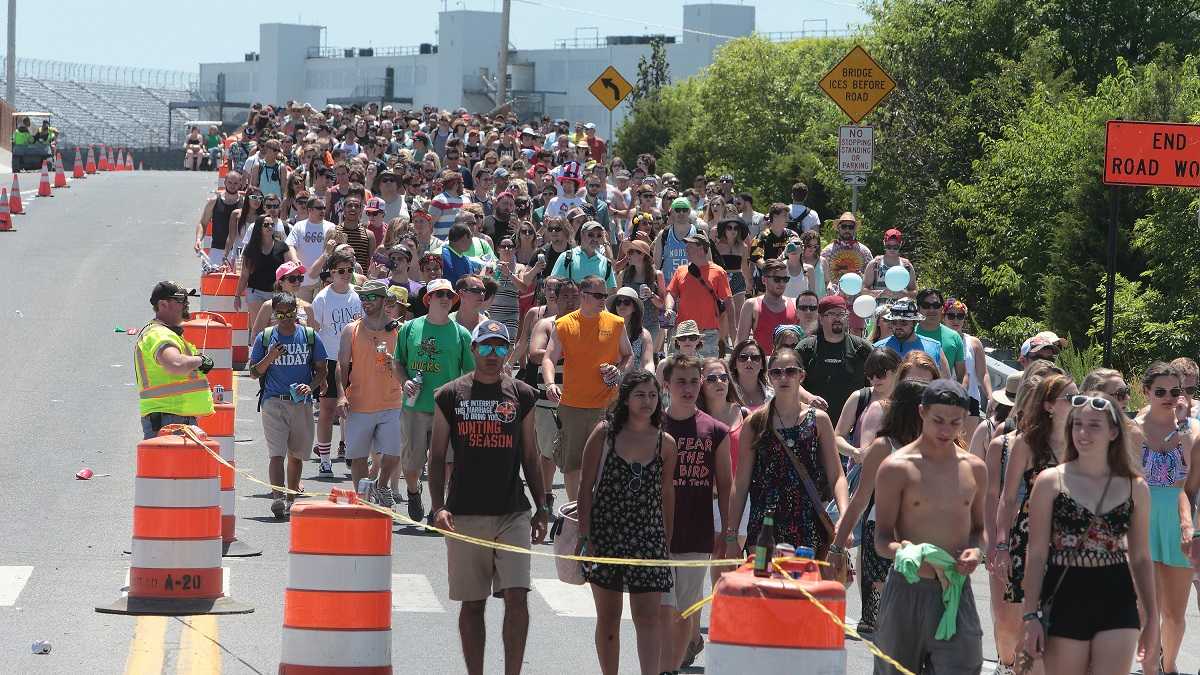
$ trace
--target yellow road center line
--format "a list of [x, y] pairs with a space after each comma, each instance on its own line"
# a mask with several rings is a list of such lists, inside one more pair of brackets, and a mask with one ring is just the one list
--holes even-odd
[[164, 660], [164, 642], [168, 624], [166, 617], [148, 616], [137, 617], [133, 637], [127, 658], [125, 671], [126, 675], [153, 675], [162, 671]]
[[215, 675], [221, 673], [221, 656], [218, 642], [218, 628], [217, 617], [212, 615], [190, 616], [182, 620], [182, 634], [176, 672], [180, 675]]

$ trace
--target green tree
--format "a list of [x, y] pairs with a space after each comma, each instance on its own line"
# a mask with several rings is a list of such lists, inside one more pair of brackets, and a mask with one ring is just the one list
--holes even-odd
[[655, 37], [650, 42], [651, 53], [648, 59], [644, 54], [639, 58], [636, 83], [628, 98], [628, 103], [631, 108], [644, 99], [655, 97], [659, 90], [671, 83], [669, 69], [664, 42], [660, 37]]

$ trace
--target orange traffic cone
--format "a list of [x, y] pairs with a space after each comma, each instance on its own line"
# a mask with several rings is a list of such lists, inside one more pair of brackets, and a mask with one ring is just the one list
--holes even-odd
[[119, 150], [116, 168], [117, 171], [126, 171], [126, 152], [123, 148]]
[[23, 206], [18, 178], [15, 172], [13, 176], [12, 190], [11, 195], [8, 201], [9, 208], [12, 215], [17, 215], [24, 214]]
[[55, 189], [62, 188], [67, 188], [68, 186], [61, 156], [61, 153], [56, 153], [55, 160], [55, 166], [56, 166], [53, 186]]
[[85, 167], [85, 172], [88, 174], [94, 174], [98, 171], [95, 162], [94, 147], [89, 146], [87, 156]]
[[6, 189], [0, 189], [0, 232], [9, 231], [15, 231], [12, 222], [9, 210], [8, 202], [9, 198]]
[[109, 169], [107, 158], [107, 148], [102, 145], [98, 153], [98, 170], [102, 172], [107, 172]]
[[37, 195], [39, 197], [53, 197], [48, 170], [48, 160], [43, 162], [42, 167], [40, 180]]
[[135, 167], [134, 162], [131, 150], [126, 157], [126, 171], [134, 171]]
[[84, 166], [81, 155], [81, 151], [79, 147], [76, 147], [76, 153], [73, 165], [72, 177], [75, 179], [82, 179], [86, 177]]

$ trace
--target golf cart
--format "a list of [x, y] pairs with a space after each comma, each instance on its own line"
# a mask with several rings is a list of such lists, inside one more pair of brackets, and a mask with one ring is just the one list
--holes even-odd
[[51, 112], [18, 112], [13, 114], [12, 161], [13, 172], [19, 172], [26, 169], [33, 170], [40, 169], [44, 161], [53, 161], [57, 132], [51, 127], [51, 135], [48, 139], [39, 133], [43, 122], [49, 123]]

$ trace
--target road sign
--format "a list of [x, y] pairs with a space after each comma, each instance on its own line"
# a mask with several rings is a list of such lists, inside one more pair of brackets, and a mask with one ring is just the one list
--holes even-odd
[[865, 174], [855, 173], [845, 173], [842, 177], [844, 182], [848, 185], [853, 186], [865, 186], [867, 183], [867, 177]]
[[850, 118], [852, 122], [857, 123], [874, 109], [896, 86], [894, 81], [861, 46], [856, 46], [820, 80], [819, 86]]
[[621, 102], [632, 91], [633, 87], [614, 67], [610, 66], [587, 88], [609, 111], [614, 110]]
[[1111, 185], [1169, 186], [1200, 188], [1200, 125], [1112, 120], [1107, 122], [1104, 173], [1104, 183]]
[[873, 170], [873, 127], [863, 126], [844, 125], [839, 128], [839, 140], [838, 149], [839, 171], [844, 174], [867, 174]]

